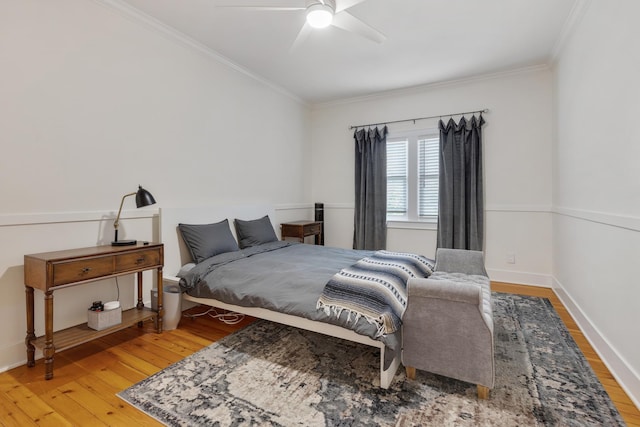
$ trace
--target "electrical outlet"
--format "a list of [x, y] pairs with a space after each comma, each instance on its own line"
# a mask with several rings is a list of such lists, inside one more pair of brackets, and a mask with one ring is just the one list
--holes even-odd
[[506, 262], [510, 264], [515, 264], [515, 253], [507, 253], [506, 258]]

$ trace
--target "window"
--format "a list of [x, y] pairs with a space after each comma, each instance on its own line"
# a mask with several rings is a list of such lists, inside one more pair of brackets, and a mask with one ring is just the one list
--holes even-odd
[[399, 134], [390, 134], [387, 139], [387, 217], [389, 221], [398, 221], [437, 222], [438, 208], [439, 162], [439, 137], [436, 130], [430, 130]]

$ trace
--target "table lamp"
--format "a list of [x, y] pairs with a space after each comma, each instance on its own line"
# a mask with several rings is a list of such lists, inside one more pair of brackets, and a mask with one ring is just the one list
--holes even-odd
[[122, 198], [118, 213], [116, 219], [114, 223], [115, 234], [114, 241], [110, 242], [112, 246], [123, 246], [134, 245], [138, 242], [135, 240], [118, 240], [118, 231], [119, 221], [124, 202], [126, 197], [136, 195], [136, 204], [137, 208], [138, 208], [155, 204], [156, 202], [153, 196], [146, 190], [139, 186], [138, 191], [124, 195]]

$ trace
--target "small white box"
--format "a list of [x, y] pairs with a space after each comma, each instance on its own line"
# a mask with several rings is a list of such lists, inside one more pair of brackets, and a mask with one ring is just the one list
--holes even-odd
[[114, 309], [102, 311], [96, 311], [88, 310], [88, 327], [95, 330], [100, 331], [119, 324], [122, 323], [122, 311], [121, 307], [119, 307]]

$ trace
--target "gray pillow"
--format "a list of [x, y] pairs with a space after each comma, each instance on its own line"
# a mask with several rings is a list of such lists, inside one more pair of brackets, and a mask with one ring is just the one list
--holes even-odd
[[238, 246], [231, 232], [227, 218], [221, 222], [210, 224], [179, 224], [178, 227], [195, 263], [199, 263], [213, 256], [221, 253], [237, 251], [239, 250]]
[[241, 249], [266, 243], [277, 241], [278, 239], [268, 216], [266, 215], [259, 219], [246, 221], [244, 220], [235, 219], [234, 222], [239, 245]]
[[195, 263], [191, 262], [192, 263], [188, 263], [183, 266], [182, 266], [177, 275], [177, 277], [182, 278], [186, 276], [189, 272], [189, 271], [193, 269], [196, 265]]

